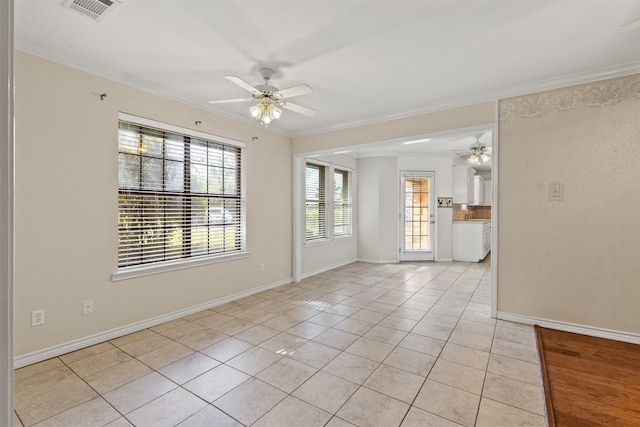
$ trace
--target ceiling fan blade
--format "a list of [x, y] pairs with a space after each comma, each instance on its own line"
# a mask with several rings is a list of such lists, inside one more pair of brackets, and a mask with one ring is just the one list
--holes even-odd
[[252, 93], [259, 92], [261, 92], [253, 86], [246, 82], [242, 79], [236, 76], [230, 75], [226, 75], [225, 78], [226, 78], [233, 83]]
[[284, 99], [285, 98], [289, 98], [306, 94], [313, 92], [313, 89], [309, 86], [305, 84], [303, 84], [296, 86], [278, 91], [277, 94]]
[[311, 116], [315, 115], [316, 111], [299, 105], [288, 102], [283, 102], [282, 107], [283, 108], [302, 114], [306, 116]]
[[640, 27], [640, 19], [638, 19], [633, 21], [632, 21], [618, 27], [618, 30], [621, 31], [629, 31], [638, 27]]
[[208, 103], [213, 104], [233, 103], [240, 102], [245, 102], [255, 100], [252, 98], [236, 98], [234, 99], [229, 99], [213, 100], [209, 100]]

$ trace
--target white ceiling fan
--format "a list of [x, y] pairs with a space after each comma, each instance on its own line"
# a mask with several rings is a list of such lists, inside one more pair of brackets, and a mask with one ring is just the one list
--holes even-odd
[[627, 23], [618, 27], [618, 31], [629, 31], [640, 27], [640, 18], [635, 20]]
[[485, 143], [479, 141], [483, 134], [475, 135], [476, 142], [471, 145], [469, 149], [472, 154], [467, 158], [467, 162], [473, 165], [481, 165], [488, 162], [491, 158], [490, 157], [491, 151], [491, 147], [487, 147]]
[[236, 76], [230, 75], [225, 76], [228, 80], [251, 93], [251, 97], [229, 99], [213, 100], [207, 101], [211, 104], [217, 104], [255, 101], [258, 103], [250, 108], [251, 115], [258, 120], [265, 126], [274, 120], [279, 118], [281, 114], [281, 108], [289, 110], [307, 116], [313, 116], [316, 112], [315, 110], [292, 103], [286, 99], [314, 92], [309, 85], [304, 84], [281, 90], [276, 87], [269, 84], [269, 81], [274, 74], [274, 70], [269, 68], [263, 67], [258, 70], [264, 80], [264, 84], [253, 86], [241, 78]]

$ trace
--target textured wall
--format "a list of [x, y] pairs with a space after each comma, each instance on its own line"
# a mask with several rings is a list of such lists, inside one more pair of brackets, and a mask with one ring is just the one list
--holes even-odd
[[[499, 231], [498, 310], [502, 312], [636, 334], [640, 331], [640, 74], [503, 100], [499, 104]], [[564, 185], [564, 201], [547, 201], [547, 186], [550, 181], [561, 181]]]

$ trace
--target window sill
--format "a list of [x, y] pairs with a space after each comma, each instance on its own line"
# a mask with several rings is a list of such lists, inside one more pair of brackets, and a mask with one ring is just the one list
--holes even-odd
[[344, 235], [334, 236], [334, 241], [347, 240], [352, 239], [356, 236], [352, 234], [346, 234]]
[[351, 234], [349, 235], [345, 235], [335, 236], [331, 238], [320, 239], [312, 241], [306, 241], [304, 246], [307, 247], [319, 246], [322, 245], [335, 243], [341, 241], [347, 240], [355, 238], [355, 235]]
[[111, 280], [114, 282], [133, 278], [156, 274], [188, 268], [240, 259], [249, 257], [250, 253], [245, 251], [226, 255], [211, 257], [201, 257], [190, 259], [183, 259], [165, 262], [147, 266], [139, 266], [123, 268], [112, 274]]

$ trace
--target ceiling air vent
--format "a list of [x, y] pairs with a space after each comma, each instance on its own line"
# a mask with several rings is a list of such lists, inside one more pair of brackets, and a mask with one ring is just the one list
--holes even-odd
[[93, 19], [94, 20], [99, 22], [119, 4], [119, 0], [65, 0], [63, 6], [67, 7]]

